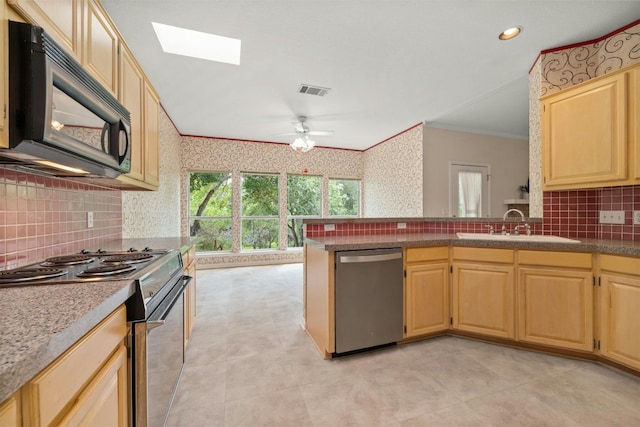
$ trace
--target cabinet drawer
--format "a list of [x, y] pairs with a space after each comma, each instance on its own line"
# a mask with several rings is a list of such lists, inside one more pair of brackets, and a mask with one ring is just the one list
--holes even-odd
[[115, 311], [25, 386], [26, 396], [30, 413], [29, 417], [32, 421], [34, 426], [43, 425], [50, 425], [65, 407], [85, 386], [111, 355], [116, 347], [121, 345], [126, 334], [126, 311], [123, 305]]
[[509, 249], [472, 248], [462, 247], [453, 247], [453, 258], [459, 260], [468, 260], [484, 262], [505, 263], [512, 264], [514, 261], [514, 251]]
[[612, 271], [627, 274], [633, 275], [637, 275], [640, 271], [640, 258], [634, 258], [617, 256], [605, 255], [601, 255], [600, 260], [600, 265], [602, 270], [608, 271]]
[[534, 265], [539, 265], [559, 267], [591, 269], [592, 267], [592, 253], [558, 252], [521, 250], [518, 253], [519, 264]]
[[448, 259], [449, 255], [449, 251], [448, 247], [428, 247], [426, 248], [408, 248], [406, 251], [406, 262], [409, 263], [423, 261], [444, 260]]

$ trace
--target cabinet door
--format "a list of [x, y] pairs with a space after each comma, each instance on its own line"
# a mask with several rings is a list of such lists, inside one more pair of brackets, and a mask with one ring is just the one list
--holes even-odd
[[104, 367], [99, 371], [92, 381], [74, 403], [71, 409], [62, 420], [59, 426], [103, 426], [124, 427], [128, 426], [128, 400], [127, 367], [127, 352], [125, 346], [120, 346]]
[[159, 144], [160, 140], [159, 117], [159, 98], [148, 83], [145, 86], [144, 110], [145, 112], [144, 132], [145, 142], [144, 148], [145, 154], [145, 182], [156, 187], [159, 185], [160, 161]]
[[640, 67], [635, 67], [629, 71], [629, 80], [630, 112], [629, 116], [630, 127], [629, 131], [631, 132], [630, 138], [633, 163], [632, 176], [634, 180], [634, 184], [640, 182], [640, 118], [638, 118], [638, 114], [640, 114]]
[[524, 341], [571, 349], [591, 351], [593, 346], [593, 276], [591, 271], [553, 269], [542, 267], [526, 267], [519, 269], [518, 295], [519, 307], [519, 331], [518, 338]]
[[601, 295], [601, 355], [636, 369], [640, 369], [640, 278], [606, 273], [601, 275], [602, 290]]
[[115, 96], [117, 96], [118, 85], [117, 80], [118, 69], [117, 65], [118, 61], [117, 51], [118, 47], [118, 39], [115, 28], [106, 14], [96, 0], [86, 0], [84, 12], [84, 24], [83, 49], [82, 62], [86, 69], [108, 90]]
[[449, 326], [449, 266], [447, 262], [421, 265], [411, 265], [406, 267], [405, 310], [405, 337], [412, 337], [447, 330]]
[[627, 152], [628, 148], [627, 129], [627, 73], [619, 73], [570, 89], [564, 90], [545, 99], [542, 103], [543, 175], [543, 189], [579, 188], [610, 185], [616, 182], [621, 183], [628, 180]]
[[121, 44], [119, 54], [120, 79], [119, 82], [119, 98], [121, 102], [131, 114], [131, 132], [130, 136], [131, 152], [131, 169], [127, 176], [133, 179], [141, 181], [144, 179], [144, 146], [145, 140], [143, 134], [144, 75], [135, 60], [133, 56], [126, 46]]
[[66, 51], [71, 54], [80, 62], [81, 58], [80, 37], [81, 39], [81, 0], [8, 0], [8, 3], [30, 22], [43, 28], [47, 34], [54, 38]]
[[454, 263], [453, 270], [453, 329], [506, 338], [515, 338], [514, 317], [514, 270], [513, 266], [467, 263]]
[[18, 392], [0, 404], [0, 427], [19, 427], [21, 424], [20, 414], [19, 397], [19, 392]]

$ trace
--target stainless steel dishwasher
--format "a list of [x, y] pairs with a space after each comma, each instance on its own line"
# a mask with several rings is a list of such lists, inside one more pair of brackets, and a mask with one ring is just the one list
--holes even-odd
[[398, 248], [354, 251], [336, 251], [335, 281], [335, 336], [336, 342], [335, 355], [397, 342], [403, 338], [403, 273], [402, 250]]

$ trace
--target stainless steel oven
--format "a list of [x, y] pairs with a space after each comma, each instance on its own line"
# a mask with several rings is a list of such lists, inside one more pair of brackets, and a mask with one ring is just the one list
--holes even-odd
[[130, 300], [128, 308], [131, 314], [130, 372], [131, 378], [132, 396], [131, 425], [138, 427], [161, 427], [165, 424], [181, 374], [184, 361], [184, 290], [192, 278], [183, 274], [181, 259], [178, 255], [152, 273], [137, 280], [136, 284], [144, 297], [144, 305], [140, 306], [140, 301], [135, 299]]

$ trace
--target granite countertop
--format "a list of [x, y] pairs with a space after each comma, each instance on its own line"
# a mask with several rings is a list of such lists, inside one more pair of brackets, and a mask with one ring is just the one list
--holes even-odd
[[[0, 288], [0, 403], [11, 395], [53, 361], [134, 294], [135, 288], [131, 280], [110, 281]], [[192, 239], [187, 237], [151, 238], [113, 240], [103, 245], [101, 249], [113, 251], [121, 251], [134, 247], [140, 250], [146, 247], [157, 249], [179, 249], [184, 252], [192, 243]]]
[[532, 242], [515, 241], [459, 239], [456, 234], [426, 234], [373, 235], [322, 237], [305, 238], [305, 243], [328, 251], [357, 250], [398, 247], [423, 247], [449, 245], [458, 246], [492, 248], [547, 250], [585, 252], [640, 257], [640, 242], [591, 239], [577, 239], [580, 243]]

